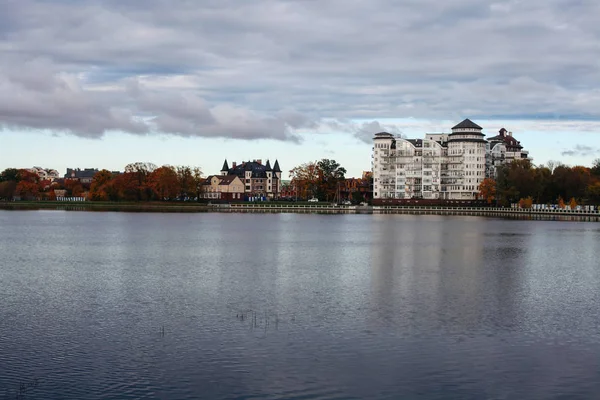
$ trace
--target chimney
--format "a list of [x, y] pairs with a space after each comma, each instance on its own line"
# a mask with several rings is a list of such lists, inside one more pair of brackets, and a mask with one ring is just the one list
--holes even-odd
[[260, 159], [256, 160], [257, 163], [261, 165], [262, 165], [262, 159]]
[[509, 136], [512, 137], [512, 132], [508, 132]]
[[237, 164], [234, 160], [232, 163], [232, 168], [234, 168], [235, 169], [237, 165]]

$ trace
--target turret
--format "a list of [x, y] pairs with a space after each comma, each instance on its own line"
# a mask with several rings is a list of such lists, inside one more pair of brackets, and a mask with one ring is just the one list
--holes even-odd
[[228, 175], [229, 171], [229, 168], [227, 160], [225, 159], [223, 166], [220, 172], [221, 172], [221, 175]]

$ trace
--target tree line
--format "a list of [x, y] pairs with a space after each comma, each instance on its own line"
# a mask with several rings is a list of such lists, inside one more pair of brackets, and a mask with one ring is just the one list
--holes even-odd
[[[289, 171], [291, 181], [291, 185], [296, 191], [299, 197], [303, 199], [317, 198], [320, 201], [332, 201], [337, 198], [341, 190], [345, 179], [346, 169], [333, 159], [322, 159], [318, 161], [307, 162], [295, 167]], [[356, 195], [360, 196], [360, 193], [356, 193]]]
[[172, 166], [166, 165], [159, 167], [151, 163], [143, 162], [137, 162], [126, 165], [123, 173], [114, 173], [105, 169], [101, 170], [94, 175], [90, 183], [86, 183], [79, 180], [66, 178], [62, 180], [51, 182], [41, 180], [37, 174], [24, 169], [9, 168], [0, 173], [0, 199], [11, 200], [16, 196], [25, 199], [33, 199], [56, 200], [56, 191], [64, 189], [66, 197], [78, 197], [87, 194], [88, 199], [94, 201], [123, 201], [182, 200], [200, 197], [203, 183], [205, 179], [200, 169], [187, 166]]
[[600, 204], [600, 159], [596, 159], [591, 168], [580, 166], [571, 167], [555, 161], [551, 161], [546, 164], [535, 166], [528, 160], [516, 160], [511, 163], [498, 167], [496, 179], [485, 179], [479, 187], [481, 197], [491, 204], [502, 206], [509, 206], [516, 203], [527, 209], [533, 204], [556, 204], [562, 207], [568, 204], [572, 206], [583, 204]]

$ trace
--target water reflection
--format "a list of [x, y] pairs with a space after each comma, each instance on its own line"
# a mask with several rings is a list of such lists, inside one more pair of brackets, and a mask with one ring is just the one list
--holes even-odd
[[20, 380], [38, 377], [40, 383], [27, 392], [28, 396], [47, 399], [114, 398], [302, 398], [306, 399], [361, 398], [593, 398], [600, 390], [600, 316], [598, 311], [600, 278], [597, 256], [600, 252], [600, 228], [593, 224], [545, 221], [511, 221], [470, 217], [416, 216], [405, 215], [175, 214], [28, 212], [0, 212], [0, 280], [2, 284], [0, 318], [0, 393], [15, 394]]

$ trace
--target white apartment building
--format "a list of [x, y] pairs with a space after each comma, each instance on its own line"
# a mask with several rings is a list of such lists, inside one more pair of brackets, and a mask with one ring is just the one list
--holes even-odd
[[[452, 200], [475, 200], [478, 196], [480, 183], [488, 176], [495, 175], [495, 168], [503, 162], [508, 162], [516, 158], [527, 158], [527, 154], [516, 140], [510, 135], [494, 137], [492, 142], [486, 141], [481, 127], [470, 120], [466, 119], [451, 129], [451, 133], [426, 134], [425, 139], [404, 139], [385, 132], [375, 134], [373, 150], [373, 199], [429, 199]], [[497, 158], [492, 157], [493, 151], [499, 154]]]

